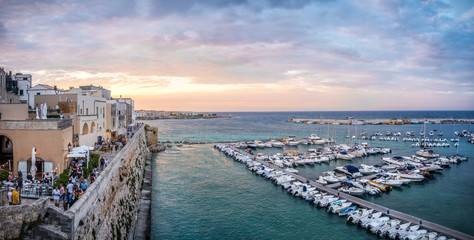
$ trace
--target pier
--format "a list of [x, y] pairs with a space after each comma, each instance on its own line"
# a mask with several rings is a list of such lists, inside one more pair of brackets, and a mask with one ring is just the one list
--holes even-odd
[[[457, 239], [474, 240], [474, 237], [464, 233], [443, 226], [411, 215], [382, 206], [342, 192], [340, 192], [327, 186], [322, 185], [316, 182], [303, 177], [297, 174], [286, 172], [286, 174], [292, 176], [297, 180], [301, 182], [309, 184], [314, 187], [320, 191], [324, 191], [333, 195], [338, 196], [352, 202], [357, 205], [361, 207], [372, 209], [381, 212], [385, 215], [394, 218], [417, 225], [429, 230], [443, 234], [449, 237], [452, 237]], [[274, 169], [280, 171], [285, 171], [277, 166], [268, 162], [259, 160], [254, 160], [259, 162], [263, 165]], [[387, 214], [387, 210], [389, 210], [389, 214]]]
[[421, 124], [425, 122], [432, 124], [454, 124], [452, 123], [461, 124], [474, 124], [474, 119], [463, 119], [441, 118], [433, 118], [425, 119], [427, 118], [419, 119], [421, 118], [413, 119], [399, 119], [395, 118], [389, 119], [332, 119], [300, 119], [295, 118], [288, 120], [288, 122], [301, 123], [328, 124], [341, 125], [381, 125], [383, 124], [388, 125], [392, 124], [396, 125], [411, 124]]

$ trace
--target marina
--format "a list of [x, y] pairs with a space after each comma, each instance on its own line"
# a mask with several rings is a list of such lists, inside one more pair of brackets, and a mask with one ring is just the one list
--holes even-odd
[[[284, 176], [288, 176], [301, 184], [306, 184], [302, 191], [306, 192], [306, 187], [308, 188], [313, 187], [319, 191], [339, 197], [348, 201], [360, 207], [372, 209], [381, 213], [384, 215], [409, 223], [416, 227], [415, 231], [408, 234], [402, 239], [435, 239], [428, 236], [437, 236], [437, 234], [424, 232], [420, 230], [415, 233], [420, 227], [451, 237], [458, 239], [474, 239], [474, 237], [423, 219], [401, 212], [389, 209], [386, 207], [366, 201], [362, 199], [333, 189], [328, 186], [322, 185], [314, 181], [310, 180], [290, 171], [287, 171], [269, 162], [254, 157], [248, 153], [229, 145], [223, 145], [217, 144], [215, 147], [238, 161], [245, 163], [250, 167], [248, 168], [255, 171], [261, 175], [267, 166], [269, 172], [281, 172]], [[255, 162], [259, 163], [262, 167], [254, 166]], [[367, 178], [376, 177], [372, 175]], [[261, 170], [256, 170], [261, 168]]]

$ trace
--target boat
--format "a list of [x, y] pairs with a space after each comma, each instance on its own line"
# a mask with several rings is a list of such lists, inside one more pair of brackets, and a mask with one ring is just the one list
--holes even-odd
[[434, 153], [434, 150], [429, 148], [425, 148], [425, 149], [420, 150], [416, 152], [416, 155], [428, 158], [434, 158], [439, 157], [439, 154]]
[[380, 170], [375, 167], [371, 165], [369, 165], [361, 164], [360, 169], [359, 167], [359, 172], [363, 174], [363, 175], [367, 175], [374, 174], [380, 172]]
[[283, 142], [275, 141], [276, 142], [272, 142], [272, 146], [275, 147], [281, 148], [285, 145], [284, 144]]
[[336, 183], [340, 181], [338, 178], [337, 179], [333, 172], [324, 172], [322, 178], [323, 176], [323, 179], [329, 183]]
[[400, 177], [408, 179], [416, 182], [424, 180], [424, 176], [421, 175], [416, 173], [417, 172], [412, 171], [404, 172], [400, 172], [399, 170], [398, 174]]
[[351, 160], [355, 158], [355, 156], [344, 151], [337, 153], [336, 156], [337, 159], [347, 160]]
[[248, 147], [253, 148], [257, 148], [257, 144], [254, 142], [247, 142]]
[[406, 231], [411, 224], [412, 223], [404, 223], [406, 224], [396, 225], [396, 227], [388, 230], [386, 234], [387, 237], [393, 239], [395, 239], [396, 238], [398, 233], [401, 232]]
[[380, 237], [384, 237], [390, 229], [395, 229], [401, 222], [400, 220], [396, 219], [392, 219], [391, 221], [387, 222], [383, 225], [377, 228], [376, 232], [375, 230], [376, 235]]
[[344, 186], [338, 189], [338, 190], [345, 193], [356, 196], [358, 196], [362, 195], [366, 192], [362, 189], [358, 188], [351, 186], [353, 187], [346, 187], [348, 186], [344, 187]]
[[339, 211], [338, 214], [340, 216], [345, 216], [356, 210], [358, 208], [355, 206], [351, 206], [347, 208]]
[[352, 204], [352, 202], [341, 202], [343, 203], [339, 203], [332, 205], [328, 208], [328, 212], [330, 212], [334, 214], [334, 213], [338, 213], [341, 210], [343, 210], [351, 206]]
[[369, 214], [373, 213], [374, 210], [372, 209], [359, 209], [358, 211], [354, 211], [349, 214], [348, 213], [347, 222], [352, 222], [350, 223], [356, 224], [360, 221], [359, 220], [369, 215]]
[[315, 181], [318, 183], [324, 185], [328, 184], [329, 183], [325, 180], [324, 180], [322, 176], [319, 176], [318, 180]]
[[379, 218], [382, 214], [381, 212], [378, 212], [374, 213], [370, 213], [366, 216], [358, 220], [357, 224], [361, 226], [365, 226], [369, 223], [375, 219]]

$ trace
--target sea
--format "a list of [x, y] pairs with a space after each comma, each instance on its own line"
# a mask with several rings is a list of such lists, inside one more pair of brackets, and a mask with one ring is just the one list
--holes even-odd
[[[373, 147], [378, 146], [392, 148], [392, 153], [361, 158], [351, 161], [337, 160], [330, 163], [296, 167], [300, 175], [310, 179], [317, 179], [324, 171], [333, 170], [336, 166], [368, 164], [382, 164], [381, 157], [413, 155], [418, 148], [411, 147], [413, 142], [369, 140], [354, 140], [345, 136], [354, 134], [392, 131], [402, 133], [401, 140], [407, 131], [414, 131], [417, 136], [423, 131], [443, 132], [442, 138], [456, 138], [454, 131], [474, 130], [474, 124], [353, 125], [296, 124], [285, 120], [296, 118], [325, 119], [344, 119], [348, 117], [359, 119], [451, 118], [456, 119], [474, 119], [474, 111], [360, 111], [352, 112], [339, 111], [335, 112], [244, 112], [218, 113], [232, 118], [165, 120], [144, 121], [150, 125], [158, 127], [160, 141], [178, 141], [199, 142], [203, 144], [192, 144], [174, 145], [165, 151], [154, 155], [152, 163], [153, 175], [151, 233], [152, 239], [376, 239], [377, 237], [363, 229], [346, 223], [346, 218], [331, 214], [289, 194], [285, 190], [263, 177], [254, 174], [243, 165], [213, 148], [217, 142], [274, 139], [286, 137], [307, 138], [312, 134], [324, 137], [335, 137], [338, 144], [346, 143], [366, 142]], [[474, 236], [474, 145], [467, 142], [467, 138], [460, 138], [459, 147], [438, 147], [434, 149], [438, 153], [449, 156], [457, 153], [469, 157], [469, 160], [445, 169], [432, 180], [400, 187], [378, 197], [364, 196], [366, 200], [419, 217]], [[317, 145], [300, 145], [295, 147], [256, 149], [255, 153], [275, 154], [287, 150], [307, 151]]]

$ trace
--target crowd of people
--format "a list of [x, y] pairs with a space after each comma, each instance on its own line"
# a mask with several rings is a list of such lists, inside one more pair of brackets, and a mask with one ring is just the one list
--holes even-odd
[[[93, 183], [98, 176], [109, 164], [108, 159], [102, 156], [99, 160], [99, 167], [92, 170], [89, 176], [84, 176], [84, 171], [87, 167], [87, 161], [82, 158], [72, 159], [69, 164], [69, 175], [68, 184], [61, 184], [52, 188], [54, 184], [58, 179], [60, 175], [55, 172], [51, 174], [47, 173], [40, 180], [28, 173], [24, 180], [21, 171], [18, 172], [18, 176], [16, 179], [11, 172], [8, 176], [8, 180], [14, 187], [9, 188], [8, 197], [9, 205], [19, 205], [21, 202], [21, 195], [25, 194], [26, 185], [29, 190], [33, 189], [33, 192], [27, 192], [38, 196], [52, 196], [55, 206], [61, 207], [65, 210], [69, 209], [74, 203], [84, 195], [89, 185]], [[126, 135], [120, 135], [110, 139], [105, 139], [99, 138], [95, 145], [95, 150], [105, 153], [113, 151], [116, 152], [121, 150], [128, 142], [128, 140], [134, 136], [134, 132], [144, 124], [140, 123], [129, 127]]]

